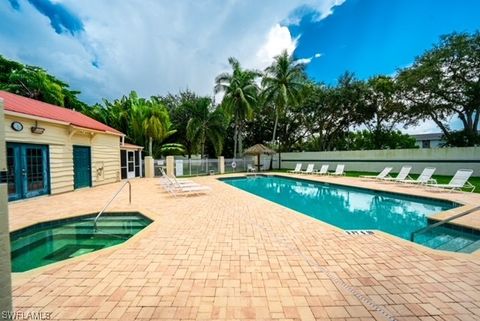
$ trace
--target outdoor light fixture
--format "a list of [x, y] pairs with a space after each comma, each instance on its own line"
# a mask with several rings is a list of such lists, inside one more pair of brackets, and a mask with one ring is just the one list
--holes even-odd
[[43, 134], [45, 130], [45, 128], [39, 127], [38, 126], [38, 122], [36, 121], [34, 126], [31, 127], [31, 132], [35, 134]]

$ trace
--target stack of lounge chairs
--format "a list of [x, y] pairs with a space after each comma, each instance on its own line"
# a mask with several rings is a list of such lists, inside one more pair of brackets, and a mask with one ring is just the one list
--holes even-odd
[[207, 193], [212, 190], [210, 187], [202, 185], [187, 179], [179, 179], [174, 176], [168, 176], [162, 168], [160, 170], [161, 172], [160, 185], [168, 192], [174, 196], [183, 195], [181, 196], [194, 195]]

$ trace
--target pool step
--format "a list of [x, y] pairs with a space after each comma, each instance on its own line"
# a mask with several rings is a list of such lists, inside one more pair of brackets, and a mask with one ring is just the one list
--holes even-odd
[[[97, 227], [100, 226], [106, 226], [104, 227], [112, 226], [117, 226], [122, 227], [126, 226], [139, 227], [144, 227], [148, 225], [148, 223], [139, 220], [134, 222], [130, 221], [105, 220], [101, 219], [102, 220], [97, 221]], [[89, 222], [85, 222], [81, 224], [68, 224], [61, 227], [63, 228], [76, 228], [85, 226], [86, 227], [93, 227], [95, 222], [91, 221]]]
[[470, 233], [447, 227], [439, 227], [426, 233], [418, 235], [416, 239], [417, 243], [436, 249], [456, 252], [471, 253], [480, 248], [480, 236], [472, 233]]
[[467, 253], [472, 253], [480, 249], [480, 240], [477, 241], [472, 243], [459, 250], [458, 252]]
[[15, 240], [15, 243], [11, 244], [11, 249], [12, 253], [26, 248], [33, 248], [41, 244], [54, 240], [54, 242], [69, 240], [79, 241], [86, 240], [102, 240], [107, 241], [120, 239], [124, 241], [128, 239], [132, 236], [138, 232], [138, 229], [128, 233], [106, 233], [100, 231], [96, 233], [88, 232], [83, 232], [77, 231], [77, 234], [73, 234], [58, 232], [53, 234], [47, 233], [37, 233], [36, 235], [22, 239]]
[[[81, 242], [85, 244], [88, 243], [99, 243], [100, 245], [104, 245], [108, 243], [121, 243], [129, 239], [133, 234], [89, 234], [79, 234], [75, 235], [69, 234], [59, 234], [55, 236], [54, 244], [69, 241], [72, 243], [77, 243]], [[26, 242], [16, 243], [11, 249], [11, 254], [12, 258], [16, 258], [15, 257], [38, 247], [48, 242], [51, 242], [51, 236], [45, 236], [47, 237], [40, 238], [33, 240], [31, 239]]]
[[452, 239], [437, 247], [436, 248], [436, 249], [456, 252], [472, 244], [474, 242], [471, 240], [460, 237], [453, 238], [452, 236]]

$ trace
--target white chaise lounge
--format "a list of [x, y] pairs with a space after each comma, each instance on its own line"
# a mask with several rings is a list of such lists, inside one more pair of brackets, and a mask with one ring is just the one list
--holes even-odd
[[320, 175], [326, 175], [328, 174], [328, 170], [329, 166], [328, 164], [326, 165], [322, 165], [320, 168], [320, 170], [316, 171], [315, 174]]
[[449, 191], [462, 190], [463, 188], [467, 188], [471, 189], [470, 192], [472, 192], [475, 190], [475, 186], [471, 184], [468, 180], [471, 176], [473, 174], [473, 170], [469, 169], [459, 169], [448, 184], [428, 183], [427, 186], [432, 189], [448, 189]]
[[391, 181], [395, 182], [402, 181], [407, 179], [411, 179], [411, 177], [409, 175], [412, 168], [411, 166], [403, 166], [399, 172], [396, 177], [387, 177], [379, 178], [380, 180], [387, 181]]
[[301, 173], [302, 163], [297, 163], [295, 169], [293, 170], [287, 171], [290, 173]]
[[374, 179], [382, 179], [388, 177], [388, 176], [392, 169], [392, 167], [386, 167], [377, 175], [369, 175], [359, 176], [363, 178]]
[[345, 170], [345, 165], [343, 164], [337, 164], [337, 166], [335, 172], [328, 173], [328, 175], [337, 176], [341, 176], [345, 175], [344, 168]]
[[429, 183], [435, 183], [435, 180], [431, 178], [436, 170], [436, 168], [430, 167], [426, 167], [422, 172], [417, 178], [418, 179], [411, 179], [411, 178], [398, 181], [402, 183], [417, 184], [421, 185]]
[[313, 174], [314, 172], [314, 164], [308, 164], [306, 169], [305, 171], [301, 171], [298, 173], [305, 174]]

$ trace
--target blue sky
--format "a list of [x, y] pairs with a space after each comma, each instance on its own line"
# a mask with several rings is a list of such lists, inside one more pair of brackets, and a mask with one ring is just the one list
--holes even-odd
[[[227, 57], [234, 56], [247, 68], [265, 69], [284, 48], [308, 64], [307, 69], [310, 76], [318, 81], [334, 84], [339, 75], [347, 70], [364, 79], [376, 74], [393, 74], [397, 68], [410, 65], [415, 57], [438, 41], [439, 35], [457, 31], [474, 31], [480, 28], [480, 1], [472, 0], [256, 0], [180, 0], [176, 1], [158, 0], [124, 0], [120, 1], [98, 0], [0, 0], [0, 54], [7, 58], [42, 67], [82, 92], [80, 97], [88, 103], [100, 102], [102, 98], [115, 99], [135, 89], [142, 97], [189, 89], [203, 95], [212, 95], [215, 75], [228, 70]], [[435, 125], [426, 123], [421, 126], [420, 132], [436, 131]]]
[[393, 74], [397, 69], [410, 65], [416, 56], [421, 54], [439, 40], [440, 35], [454, 32], [474, 32], [480, 28], [480, 1], [468, 0], [347, 0], [344, 4], [334, 9], [334, 13], [325, 19], [318, 21], [312, 21], [311, 17], [316, 14], [305, 9], [303, 18], [298, 25], [290, 25], [289, 29], [293, 37], [300, 37], [295, 53], [299, 57], [311, 57], [318, 53], [322, 54], [319, 59], [312, 59], [307, 70], [314, 79], [328, 83], [335, 83], [339, 75], [347, 70], [354, 72], [359, 77], [364, 79], [376, 74]]

